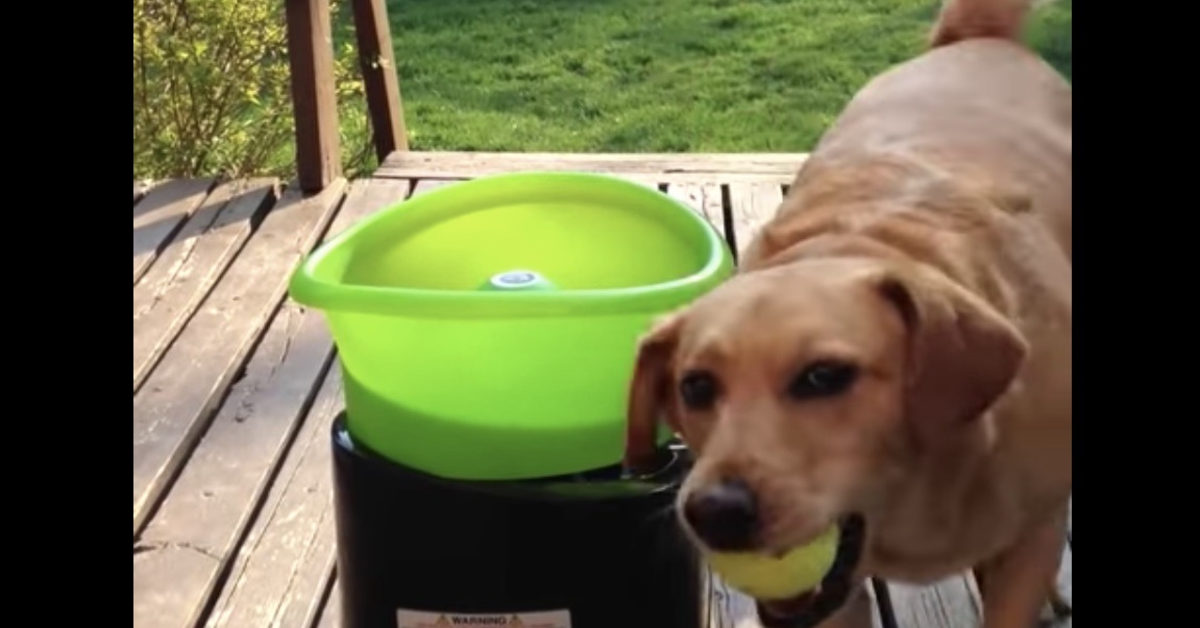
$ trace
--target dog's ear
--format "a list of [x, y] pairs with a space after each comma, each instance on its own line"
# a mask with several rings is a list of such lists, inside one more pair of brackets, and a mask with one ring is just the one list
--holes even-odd
[[[672, 423], [667, 406], [671, 389], [671, 362], [677, 343], [683, 315], [679, 312], [670, 314], [656, 322], [649, 332], [639, 340], [637, 356], [628, 396], [625, 459], [626, 468], [636, 472], [653, 471], [657, 455], [657, 436], [660, 418], [666, 416], [668, 423]], [[678, 425], [670, 425], [674, 429], [678, 430]]]
[[906, 420], [915, 427], [919, 438], [927, 443], [938, 440], [954, 432], [955, 427], [969, 424], [982, 416], [1013, 382], [1029, 351], [1027, 342], [1018, 330], [992, 306], [947, 278], [933, 273], [905, 269], [885, 272], [873, 278], [875, 288], [900, 314], [908, 330], [907, 383], [905, 410]]

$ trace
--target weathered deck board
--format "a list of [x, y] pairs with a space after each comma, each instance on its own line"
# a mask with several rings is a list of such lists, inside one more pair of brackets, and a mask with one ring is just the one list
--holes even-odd
[[429, 191], [452, 184], [456, 180], [430, 179], [424, 179], [416, 182], [413, 187], [412, 196], [416, 196]]
[[154, 184], [148, 180], [134, 180], [133, 185], [133, 203], [136, 204]]
[[727, 585], [718, 576], [710, 573], [711, 592], [710, 597], [711, 610], [710, 615], [710, 628], [757, 628], [758, 624], [755, 603], [752, 599]]
[[[222, 599], [210, 625], [235, 627], [267, 617], [260, 613], [261, 599], [277, 581], [292, 579], [294, 584], [279, 594], [272, 621], [281, 626], [308, 626], [319, 611], [322, 596], [311, 597], [312, 591], [326, 588], [333, 559], [333, 518], [322, 506], [304, 502], [297, 511], [318, 518], [314, 547], [287, 545], [278, 539], [267, 521], [250, 533], [249, 539], [260, 539], [249, 552], [243, 552], [240, 564], [242, 568], [231, 581], [231, 591], [243, 591], [237, 595], [232, 594]], [[408, 197], [411, 186], [409, 181], [375, 179], [355, 181], [325, 239], [335, 236], [367, 215]], [[327, 428], [341, 401], [339, 372], [335, 366], [328, 377], [335, 381], [327, 381], [319, 399], [308, 414], [307, 422], [316, 422], [317, 438], [326, 438]], [[321, 313], [305, 309], [300, 315], [306, 328], [310, 328], [315, 343], [331, 354], [333, 346]], [[258, 404], [251, 404], [246, 421], [260, 421]], [[328, 465], [328, 459], [317, 456], [297, 465]], [[323, 487], [311, 494], [314, 499], [328, 501], [328, 487]], [[328, 449], [327, 441], [315, 441], [315, 445]], [[300, 310], [290, 299], [284, 307]], [[290, 477], [283, 471], [281, 478]], [[297, 518], [289, 515], [288, 522]]]
[[731, 246], [740, 251], [744, 250], [758, 231], [775, 213], [783, 199], [782, 185], [767, 183], [741, 183], [735, 182], [728, 185], [730, 219], [729, 222], [732, 226]]
[[727, 239], [726, 230], [723, 193], [720, 185], [712, 183], [698, 184], [688, 184], [675, 183], [666, 185], [666, 194], [690, 206], [709, 222], [723, 238]]
[[[321, 319], [288, 302], [277, 313], [251, 359], [244, 378], [237, 383], [156, 514], [140, 536], [134, 562], [134, 624], [140, 628], [189, 628], [200, 618], [209, 596], [232, 560], [248, 523], [252, 520], [258, 502], [308, 407], [314, 390], [325, 375], [334, 348]], [[209, 559], [178, 561], [165, 549], [189, 548]]]
[[[329, 591], [328, 596], [317, 620], [317, 628], [336, 628], [341, 623], [341, 592], [337, 589], [336, 556], [331, 552], [326, 561], [323, 571]], [[367, 181], [368, 185], [365, 195], [371, 195], [364, 201], [378, 210], [396, 201], [396, 185], [410, 186], [409, 180], [372, 179]], [[438, 179], [424, 179], [412, 186], [412, 197], [454, 183], [454, 181]], [[356, 187], [363, 181], [355, 181]], [[220, 628], [215, 625], [208, 628]], [[349, 196], [346, 204], [350, 204]]]
[[974, 628], [979, 626], [979, 606], [969, 574], [961, 574], [929, 586], [919, 587], [889, 582], [888, 587], [898, 628]]
[[[340, 370], [335, 363], [326, 376], [316, 400], [308, 414], [229, 575], [229, 580], [206, 623], [206, 628], [237, 628], [263, 626], [307, 626], [306, 620], [295, 621], [296, 616], [315, 619], [326, 582], [324, 570], [333, 551], [334, 535], [332, 525], [330, 423], [340, 409], [342, 392]], [[285, 615], [294, 619], [292, 624], [280, 622]]]
[[373, 176], [384, 177], [426, 179], [464, 179], [515, 171], [578, 171], [640, 176], [647, 176], [656, 183], [712, 183], [716, 181], [756, 181], [783, 184], [791, 181], [808, 155], [802, 154], [748, 153], [718, 154], [571, 154], [464, 152], [401, 152], [390, 154]]
[[133, 265], [133, 284], [137, 283], [157, 257], [159, 251], [169, 240], [178, 228], [201, 204], [214, 184], [212, 179], [182, 179], [163, 183], [152, 190], [138, 203], [134, 204]]
[[[1064, 549], [1062, 561], [1057, 580], [1057, 585], [1062, 598], [1068, 605], [1073, 604], [1072, 585], [1072, 555], [1073, 549], [1068, 542], [1068, 546]], [[1072, 618], [1068, 616], [1056, 624], [1056, 628], [1071, 628], [1072, 624]]]
[[341, 596], [337, 585], [336, 572], [336, 568], [331, 565], [329, 590], [319, 618], [314, 628], [339, 628], [341, 624]]
[[134, 397], [134, 532], [136, 536], [211, 418], [214, 410], [285, 294], [289, 273], [321, 236], [339, 206], [345, 185], [340, 179], [319, 194], [307, 198], [290, 189], [267, 217]]
[[[757, 617], [754, 601], [715, 579], [711, 597], [712, 611], [708, 628], [760, 628], [761, 624]], [[889, 628], [882, 616], [871, 587], [866, 586], [855, 593], [848, 599], [838, 618], [840, 628]]]
[[161, 253], [157, 262], [134, 287], [133, 304], [134, 331], [133, 338], [133, 389], [135, 393], [148, 374], [248, 239], [254, 219], [277, 200], [277, 179], [256, 179], [223, 183], [211, 192], [200, 208], [190, 217], [176, 236]]
[[[333, 354], [333, 344], [319, 312], [306, 311], [289, 299], [277, 313], [249, 363], [245, 377], [238, 381], [157, 513], [142, 534], [138, 547], [157, 550], [178, 547], [201, 548], [210, 561], [175, 561], [160, 550], [158, 562], [153, 554], [142, 552], [134, 567], [135, 599], [145, 600], [134, 607], [139, 628], [169, 628], [193, 625], [222, 573], [229, 565], [264, 492], [308, 407]], [[379, 206], [408, 196], [408, 182], [392, 180], [356, 182], [324, 239], [337, 234]], [[332, 542], [332, 533], [321, 537]]]
[[324, 608], [320, 609], [320, 615], [317, 619], [317, 628], [339, 628], [342, 623], [342, 593], [341, 588], [337, 586], [337, 556], [330, 556], [329, 567], [329, 593], [325, 600]]

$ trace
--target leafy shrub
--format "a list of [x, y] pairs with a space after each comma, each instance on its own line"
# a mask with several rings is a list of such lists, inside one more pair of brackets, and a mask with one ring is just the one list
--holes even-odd
[[1068, 80], [1072, 80], [1072, 0], [1051, 0], [1044, 3], [1031, 21], [1028, 38], [1032, 46], [1040, 52], [1050, 64], [1057, 68]]
[[[272, 175], [288, 177], [295, 172], [293, 123], [284, 6], [281, 0], [134, 0], [134, 178]], [[352, 175], [372, 159], [356, 54], [352, 41], [340, 42], [335, 53], [335, 73], [342, 133], [342, 157], [348, 174]], [[333, 0], [335, 14], [341, 9], [339, 0]]]

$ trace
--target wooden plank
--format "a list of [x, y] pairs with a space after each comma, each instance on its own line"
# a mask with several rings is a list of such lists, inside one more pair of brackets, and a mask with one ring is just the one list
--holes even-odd
[[200, 208], [186, 222], [179, 233], [159, 256], [158, 261], [133, 288], [133, 392], [137, 391], [150, 371], [240, 250], [250, 235], [252, 221], [277, 200], [278, 182], [274, 178], [224, 183], [213, 190]]
[[213, 179], [183, 179], [170, 181], [156, 187], [139, 203], [135, 205], [133, 225], [133, 267], [134, 285], [142, 277], [181, 224], [201, 205], [214, 183]]
[[[898, 628], [975, 628], [981, 626], [982, 604], [973, 577], [969, 574], [962, 574], [942, 581], [931, 586], [919, 587], [894, 583], [887, 584]], [[1071, 573], [1071, 547], [1068, 543], [1064, 548], [1062, 563], [1057, 579], [1059, 591], [1067, 603], [1072, 602]], [[1057, 628], [1070, 628], [1072, 621], [1069, 616], [1052, 624]], [[1048, 605], [1041, 614], [1044, 621], [1054, 619], [1051, 610]]]
[[[256, 509], [256, 505], [309, 404], [330, 363], [334, 346], [319, 315], [288, 302], [276, 315], [248, 365], [245, 376], [235, 386], [161, 506], [134, 547], [134, 624], [140, 628], [190, 628], [200, 620], [208, 599], [235, 553], [236, 547]], [[179, 560], [177, 548], [189, 548], [208, 560]]]
[[289, 276], [304, 255], [308, 253], [329, 224], [342, 199], [345, 182], [339, 179], [319, 194], [305, 198], [299, 191], [291, 188], [269, 214], [215, 288], [134, 397], [134, 531], [135, 537], [209, 422], [229, 383], [233, 380], [264, 327], [284, 297]]
[[[1057, 590], [1061, 600], [1070, 606], [1073, 600], [1072, 593], [1072, 549], [1068, 543], [1064, 548], [1059, 572], [1056, 579]], [[1060, 618], [1051, 604], [1047, 603], [1043, 608], [1040, 619], [1042, 628], [1071, 628], [1073, 619], [1070, 613]]]
[[[761, 624], [758, 618], [755, 603], [752, 599], [730, 587], [714, 575], [710, 575], [712, 607], [708, 628], [760, 628]], [[882, 620], [872, 587], [866, 586], [850, 596], [842, 610], [836, 628], [884, 628], [888, 625]]]
[[928, 586], [921, 587], [891, 582], [887, 584], [897, 628], [977, 628], [981, 626], [979, 601], [971, 577], [966, 574], [954, 576]]
[[407, 137], [387, 10], [384, 0], [351, 0], [361, 69], [368, 108], [372, 124], [373, 137], [377, 158], [381, 163], [393, 151], [408, 149]]
[[367, 216], [404, 200], [413, 193], [413, 182], [405, 180], [368, 178], [354, 181], [350, 188], [338, 217], [331, 228], [327, 239], [335, 236]]
[[339, 628], [341, 625], [341, 595], [336, 575], [336, 559], [331, 565], [329, 590], [319, 617], [314, 628]]
[[[946, 579], [929, 587], [917, 587], [895, 583], [887, 584], [897, 622], [898, 628], [973, 628], [981, 626], [982, 603], [973, 576], [968, 573]], [[1071, 600], [1071, 548], [1068, 542], [1064, 549], [1063, 562], [1057, 579], [1060, 590], [1067, 601]], [[1069, 628], [1072, 620], [1068, 619], [1055, 625]], [[1052, 617], [1047, 607], [1043, 613], [1044, 618]]]
[[[313, 398], [332, 356], [333, 344], [322, 316], [289, 300], [277, 313], [247, 367], [246, 376], [237, 383], [135, 547], [140, 552], [134, 566], [135, 624], [142, 628], [190, 627], [198, 620], [220, 578], [236, 554], [237, 547]], [[407, 181], [381, 180], [370, 183], [356, 182], [324, 239], [328, 240], [368, 214], [409, 194]], [[174, 560], [173, 548], [202, 548], [209, 561]], [[279, 625], [302, 625], [285, 621]], [[332, 540], [333, 529], [325, 531]]]
[[148, 180], [133, 180], [133, 203], [136, 205], [139, 200], [143, 197], [152, 186], [152, 182]]
[[729, 223], [733, 231], [731, 243], [735, 250], [740, 252], [745, 249], [759, 229], [773, 217], [783, 199], [783, 193], [780, 185], [761, 183], [735, 183], [729, 183]]
[[[1072, 521], [1071, 512], [1073, 499], [1068, 502], [1067, 525], [1067, 542], [1064, 546], [1059, 572], [1056, 579], [1056, 584], [1061, 600], [1070, 607], [1073, 603], [1072, 588], [1072, 560], [1073, 548], [1071, 542], [1071, 531]], [[1052, 606], [1048, 604], [1043, 613], [1043, 620], [1050, 622], [1057, 628], [1070, 628], [1072, 624], [1072, 618], [1069, 614], [1059, 620]]]
[[455, 180], [427, 179], [422, 179], [424, 180], [417, 181], [413, 187], [412, 197], [413, 196], [455, 183]]
[[[327, 595], [335, 562], [335, 523], [328, 499], [331, 488], [306, 481], [304, 494], [284, 486], [298, 475], [319, 473], [322, 482], [327, 480], [329, 461], [328, 429], [330, 421], [343, 405], [339, 372], [335, 363], [289, 456], [255, 525], [246, 538], [230, 576], [228, 585], [221, 594], [207, 623], [208, 628], [231, 628], [254, 625], [309, 626], [319, 621], [333, 623], [335, 616], [324, 617]], [[409, 182], [386, 179], [368, 179], [355, 182], [331, 233], [341, 232], [341, 217], [348, 215], [362, 216], [402, 200], [409, 193]], [[413, 194], [446, 185], [443, 180], [415, 186]], [[335, 589], [329, 595], [338, 596]]]
[[421, 152], [400, 151], [390, 154], [373, 176], [405, 178], [444, 178], [467, 179], [486, 175], [518, 171], [581, 171], [636, 175], [653, 175], [657, 183], [708, 183], [737, 180], [774, 182], [780, 184], [790, 182], [806, 158], [806, 154], [787, 153], [705, 154], [652, 154], [521, 153], [459, 152]]
[[710, 571], [709, 576], [711, 592], [710, 628], [748, 628], [752, 626], [757, 628], [758, 624], [755, 602], [751, 598], [729, 586], [718, 576]]
[[679, 172], [708, 173], [730, 173], [734, 172], [768, 174], [787, 173], [794, 176], [807, 157], [807, 153], [598, 153], [476, 152], [430, 151], [404, 152], [400, 151], [388, 156], [380, 170], [391, 170], [407, 168], [425, 168], [444, 176], [458, 171], [466, 178], [477, 175], [480, 170], [506, 169], [593, 169], [601, 171], [652, 174]]
[[659, 176], [652, 174], [624, 173], [605, 173], [613, 177], [620, 178], [625, 180], [654, 190], [658, 192], [662, 192], [662, 184], [659, 180]]
[[869, 624], [871, 628], [895, 628], [895, 621], [894, 617], [891, 613], [890, 600], [886, 609], [876, 595], [877, 585], [875, 580], [872, 579], [864, 584], [863, 593], [867, 600], [867, 604], [869, 608]]
[[[324, 605], [324, 597], [328, 584], [330, 562], [336, 561], [336, 520], [331, 502], [323, 512], [314, 540], [305, 560], [296, 563], [295, 577], [279, 605], [280, 610], [276, 616], [276, 626], [311, 626], [318, 622]], [[330, 474], [328, 461], [321, 470], [325, 474]], [[330, 446], [327, 438], [320, 444], [327, 450]], [[332, 489], [326, 488], [324, 492], [331, 501]], [[229, 624], [233, 628], [243, 624]]]
[[[1073, 548], [1068, 544], [1064, 549], [1062, 561], [1057, 580], [1058, 591], [1063, 600], [1069, 605], [1073, 605], [1072, 582], [1072, 558]], [[1062, 628], [1071, 628], [1072, 624], [1072, 617], [1068, 616], [1059, 621], [1056, 625]]]
[[296, 145], [296, 162], [300, 189], [307, 193], [314, 193], [324, 189], [342, 174], [341, 165], [337, 104], [335, 89], [331, 20], [329, 0], [285, 0], [288, 55], [290, 70]]
[[[333, 352], [333, 343], [320, 312], [306, 310], [289, 300], [276, 316], [246, 369], [246, 376], [238, 382], [142, 536], [139, 545], [160, 548], [181, 546], [202, 547], [212, 560], [205, 562], [135, 562], [135, 619], [139, 628], [193, 626], [222, 574], [236, 554], [236, 548], [312, 401], [313, 393], [324, 377]], [[409, 182], [394, 180], [356, 181], [324, 238], [328, 240], [371, 212], [408, 195]]]
[[721, 186], [715, 183], [699, 184], [683, 184], [673, 183], [667, 185], [666, 194], [686, 204], [707, 220], [712, 227], [728, 242], [726, 234], [724, 203]]
[[207, 628], [238, 628], [254, 626], [305, 626], [316, 619], [323, 591], [327, 584], [327, 568], [334, 551], [335, 536], [333, 526], [330, 423], [343, 406], [341, 370], [335, 362], [321, 387], [320, 392], [302, 427], [232, 568], [228, 582], [206, 624]]

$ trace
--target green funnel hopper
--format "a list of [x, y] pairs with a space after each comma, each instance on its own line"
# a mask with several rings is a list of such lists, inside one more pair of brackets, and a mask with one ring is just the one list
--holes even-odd
[[655, 190], [613, 177], [575, 173], [521, 173], [487, 177], [439, 188], [369, 216], [318, 248], [293, 275], [289, 292], [297, 302], [324, 312], [343, 371], [348, 432], [359, 442], [392, 461], [441, 477], [470, 480], [509, 480], [570, 474], [619, 463], [623, 452], [626, 397], [638, 339], [656, 317], [690, 302], [732, 274], [733, 260], [722, 238], [693, 210]]

